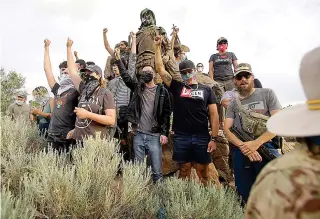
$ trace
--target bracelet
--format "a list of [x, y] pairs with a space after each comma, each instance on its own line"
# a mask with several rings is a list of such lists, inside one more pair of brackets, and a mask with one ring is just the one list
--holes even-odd
[[211, 141], [217, 142], [217, 140], [218, 136], [211, 136]]

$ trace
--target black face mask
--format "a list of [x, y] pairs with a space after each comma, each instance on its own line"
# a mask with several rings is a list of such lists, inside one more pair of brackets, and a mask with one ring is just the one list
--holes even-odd
[[141, 73], [140, 80], [144, 83], [148, 83], [153, 80], [153, 72], [151, 71], [142, 71]]
[[86, 84], [91, 81], [98, 80], [98, 79], [93, 76], [91, 76], [91, 75], [86, 73], [82, 73], [81, 76], [81, 78], [84, 82]]

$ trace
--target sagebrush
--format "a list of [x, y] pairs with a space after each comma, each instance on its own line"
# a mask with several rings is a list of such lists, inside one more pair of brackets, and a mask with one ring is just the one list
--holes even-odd
[[[122, 219], [137, 218], [141, 219], [164, 218], [201, 218], [234, 219], [243, 218], [243, 212], [233, 190], [217, 189], [214, 185], [205, 187], [194, 181], [187, 182], [174, 178], [167, 179], [162, 183], [153, 186], [150, 169], [144, 164], [138, 165], [131, 163], [124, 163], [118, 152], [117, 142], [113, 140], [89, 139], [85, 142], [83, 147], [79, 147], [73, 150], [72, 155], [68, 154], [57, 155], [53, 150], [45, 151], [45, 141], [37, 136], [36, 127], [27, 122], [19, 121], [12, 121], [6, 117], [1, 117], [1, 218], [88, 218], [92, 219], [101, 218], [107, 219], [115, 218]], [[122, 174], [117, 174], [120, 166]]]

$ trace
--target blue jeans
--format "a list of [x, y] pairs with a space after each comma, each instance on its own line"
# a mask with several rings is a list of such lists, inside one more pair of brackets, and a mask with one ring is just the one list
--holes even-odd
[[[247, 157], [244, 155], [242, 153], [238, 147], [234, 147], [234, 169], [235, 183], [237, 190], [238, 193], [244, 203], [247, 203], [251, 188], [255, 181], [257, 176], [263, 168], [268, 162], [266, 161], [262, 158], [262, 162], [248, 162]], [[274, 143], [265, 143], [264, 145], [269, 149], [271, 153], [278, 157], [280, 156], [279, 152], [275, 148], [273, 144]]]
[[144, 162], [145, 157], [147, 152], [150, 158], [153, 177], [153, 181], [156, 182], [159, 180], [162, 180], [163, 175], [162, 174], [162, 148], [160, 142], [160, 135], [158, 136], [151, 135], [136, 131], [134, 135], [133, 144], [135, 158], [136, 162]]

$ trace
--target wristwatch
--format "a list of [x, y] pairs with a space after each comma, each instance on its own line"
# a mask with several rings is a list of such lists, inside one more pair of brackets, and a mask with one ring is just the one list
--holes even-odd
[[218, 136], [211, 136], [211, 141], [217, 142], [217, 140]]

